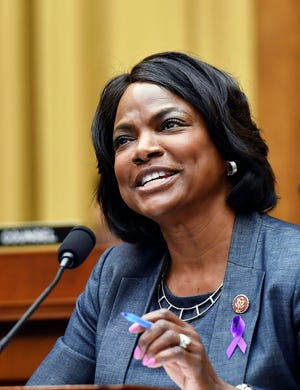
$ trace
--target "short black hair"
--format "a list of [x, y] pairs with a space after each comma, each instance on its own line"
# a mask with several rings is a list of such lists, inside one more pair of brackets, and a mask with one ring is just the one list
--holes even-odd
[[246, 96], [234, 78], [227, 73], [216, 68], [197, 58], [181, 52], [162, 52], [147, 57], [132, 68], [131, 72], [119, 75], [110, 80], [102, 92], [92, 125], [92, 131], [93, 143], [97, 159], [100, 178], [97, 190], [97, 199], [101, 207], [108, 226], [115, 235], [124, 241], [137, 243], [152, 242], [158, 243], [163, 241], [159, 226], [153, 221], [131, 210], [125, 203], [120, 194], [114, 171], [114, 164], [115, 154], [113, 144], [113, 130], [116, 113], [119, 102], [123, 94], [129, 85], [136, 82], [146, 82], [156, 84], [168, 90], [191, 104], [202, 116], [206, 125], [212, 141], [224, 159], [235, 161], [239, 170], [234, 176], [230, 177], [231, 185], [227, 198], [227, 203], [236, 213], [243, 214], [254, 212], [264, 212], [275, 207], [277, 202], [274, 174], [267, 158], [268, 148], [261, 136], [260, 132], [251, 116], [249, 104]]

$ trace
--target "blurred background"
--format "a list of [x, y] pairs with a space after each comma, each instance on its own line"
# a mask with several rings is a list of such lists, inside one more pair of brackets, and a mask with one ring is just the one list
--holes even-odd
[[281, 201], [273, 214], [293, 222], [300, 222], [300, 112], [299, 108], [300, 88], [300, 4], [298, 0], [64, 0], [0, 0], [0, 82], [1, 90], [0, 119], [0, 224], [13, 224], [31, 221], [54, 222], [60, 221], [86, 224], [95, 229], [100, 242], [111, 240], [101, 221], [94, 199], [94, 192], [97, 181], [96, 163], [91, 144], [90, 127], [101, 89], [109, 78], [128, 69], [145, 56], [157, 51], [181, 50], [197, 56], [229, 72], [237, 78], [249, 98], [254, 116], [270, 148], [270, 159], [276, 173]]

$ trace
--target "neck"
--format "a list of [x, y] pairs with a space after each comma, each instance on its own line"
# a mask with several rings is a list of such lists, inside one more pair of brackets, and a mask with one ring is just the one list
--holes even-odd
[[224, 278], [230, 246], [235, 217], [234, 212], [228, 208], [220, 212], [212, 213], [204, 217], [191, 219], [182, 223], [166, 228], [162, 227], [162, 232], [168, 246], [171, 260], [170, 266], [165, 280], [172, 292], [176, 295], [194, 295], [209, 292], [215, 290], [222, 282]]

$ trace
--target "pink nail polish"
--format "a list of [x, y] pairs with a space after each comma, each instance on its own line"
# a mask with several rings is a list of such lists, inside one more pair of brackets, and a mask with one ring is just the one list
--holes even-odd
[[145, 366], [146, 366], [149, 359], [148, 358], [147, 354], [145, 354], [142, 360], [142, 364]]
[[133, 355], [135, 359], [140, 359], [141, 357], [141, 349], [137, 346], [134, 351], [134, 354]]
[[151, 367], [155, 365], [156, 363], [156, 359], [155, 358], [151, 358], [147, 361], [146, 365], [147, 367]]
[[134, 333], [135, 332], [139, 330], [140, 329], [140, 325], [138, 323], [134, 323], [128, 328], [129, 332], [130, 332]]

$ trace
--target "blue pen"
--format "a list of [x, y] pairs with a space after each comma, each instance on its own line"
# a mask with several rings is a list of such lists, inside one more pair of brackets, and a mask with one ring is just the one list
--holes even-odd
[[148, 329], [149, 328], [151, 327], [153, 323], [149, 321], [145, 320], [138, 316], [132, 313], [126, 312], [122, 312], [122, 315], [129, 321], [135, 323], [137, 323], [143, 327]]

